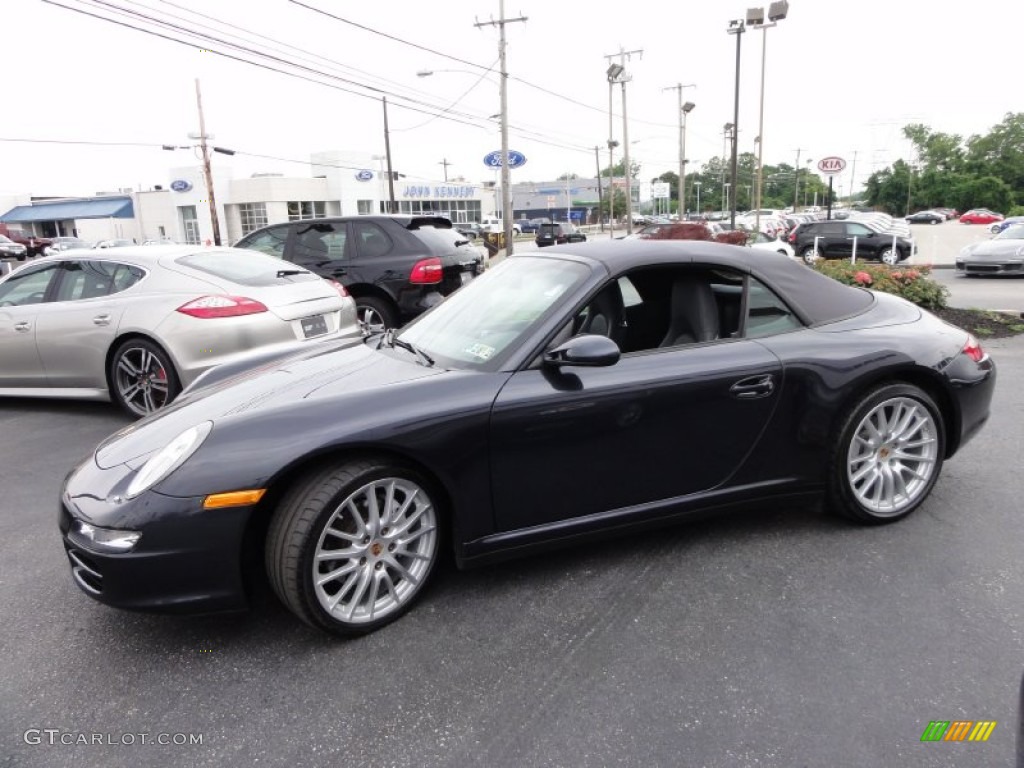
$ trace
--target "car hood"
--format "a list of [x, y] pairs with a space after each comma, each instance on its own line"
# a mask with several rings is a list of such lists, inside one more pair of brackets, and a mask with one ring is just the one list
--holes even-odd
[[267, 411], [323, 401], [400, 386], [419, 379], [458, 375], [462, 373], [422, 365], [402, 350], [378, 350], [368, 343], [343, 348], [331, 347], [316, 354], [289, 358], [254, 369], [200, 390], [165, 409], [114, 434], [97, 448], [95, 458], [97, 465], [105, 469], [142, 459], [167, 444], [183, 431], [205, 421], [219, 422], [243, 417], [255, 410]]
[[1024, 240], [1010, 240], [998, 241], [994, 240], [980, 243], [965, 250], [963, 256], [975, 259], [987, 259], [1024, 258]]

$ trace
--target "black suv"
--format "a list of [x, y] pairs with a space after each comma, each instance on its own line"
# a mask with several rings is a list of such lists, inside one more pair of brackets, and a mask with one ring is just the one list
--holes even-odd
[[586, 242], [586, 236], [570, 224], [559, 222], [554, 223], [542, 223], [537, 227], [535, 242], [538, 247], [575, 242]]
[[364, 215], [358, 216], [308, 219], [267, 226], [245, 236], [234, 245], [269, 254], [300, 265], [324, 277], [340, 282], [355, 300], [359, 319], [371, 332], [396, 327], [438, 303], [483, 270], [483, 256], [443, 217], [388, 215]]
[[[875, 229], [860, 221], [852, 220], [826, 220], [801, 223], [787, 237], [796, 255], [809, 264], [820, 258], [834, 259], [849, 258], [852, 254], [854, 238], [857, 238], [857, 257], [867, 259], [876, 259], [893, 266], [912, 255], [913, 244], [903, 237]], [[817, 237], [817, 251], [814, 243]]]

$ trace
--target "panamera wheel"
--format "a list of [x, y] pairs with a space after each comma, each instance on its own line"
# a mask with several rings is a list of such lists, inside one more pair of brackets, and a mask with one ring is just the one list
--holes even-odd
[[115, 401], [130, 414], [138, 417], [147, 415], [168, 405], [180, 391], [180, 384], [173, 365], [167, 353], [158, 345], [146, 339], [138, 338], [127, 340], [119, 346], [112, 357], [108, 374], [111, 393]]
[[283, 498], [273, 518], [266, 544], [266, 567], [274, 590], [287, 607], [308, 623], [339, 635], [367, 634], [397, 618], [415, 602], [432, 574], [439, 552], [439, 516], [428, 482], [411, 469], [385, 462], [359, 461], [308, 476]]
[[910, 385], [897, 384], [880, 387], [864, 396], [848, 413], [833, 453], [828, 503], [837, 511], [860, 522], [883, 523], [898, 520], [911, 513], [928, 495], [940, 474], [945, 448], [943, 423], [935, 402], [923, 391]]

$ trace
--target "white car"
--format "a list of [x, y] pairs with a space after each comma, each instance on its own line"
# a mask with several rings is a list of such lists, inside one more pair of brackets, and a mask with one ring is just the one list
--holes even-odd
[[[490, 233], [500, 233], [504, 232], [504, 227], [502, 219], [493, 217], [483, 217], [480, 222], [481, 230]], [[521, 233], [521, 227], [516, 223], [511, 224], [512, 236], [519, 236]]]
[[748, 246], [758, 250], [774, 251], [791, 258], [795, 257], [793, 248], [784, 240], [780, 238], [772, 238], [762, 232], [751, 232], [748, 241]]

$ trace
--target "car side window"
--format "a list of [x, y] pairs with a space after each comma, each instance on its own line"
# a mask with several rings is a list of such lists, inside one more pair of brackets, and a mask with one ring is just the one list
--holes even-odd
[[354, 236], [358, 245], [358, 251], [361, 258], [372, 259], [385, 255], [392, 250], [391, 240], [381, 227], [373, 222], [353, 222]]
[[302, 264], [321, 264], [325, 262], [341, 260], [347, 256], [347, 227], [345, 223], [311, 222], [297, 225], [294, 232], [293, 261]]
[[278, 258], [283, 258], [287, 239], [288, 229], [287, 225], [271, 228], [254, 236], [246, 242], [239, 243], [239, 247], [250, 249]]
[[[72, 301], [103, 297], [127, 288], [141, 276], [141, 271], [136, 268], [114, 262], [85, 260], [64, 262], [61, 279], [55, 301]], [[138, 277], [133, 276], [132, 270], [138, 273]]]
[[53, 264], [44, 266], [30, 268], [10, 277], [4, 282], [0, 284], [0, 307], [7, 306], [22, 306], [43, 303], [48, 288], [58, 271], [59, 264]]
[[848, 223], [847, 226], [847, 231], [850, 236], [864, 237], [871, 234], [871, 230], [862, 224]]
[[742, 335], [747, 338], [756, 338], [772, 335], [802, 328], [803, 324], [781, 299], [770, 289], [754, 278], [749, 277], [747, 281], [746, 316]]

